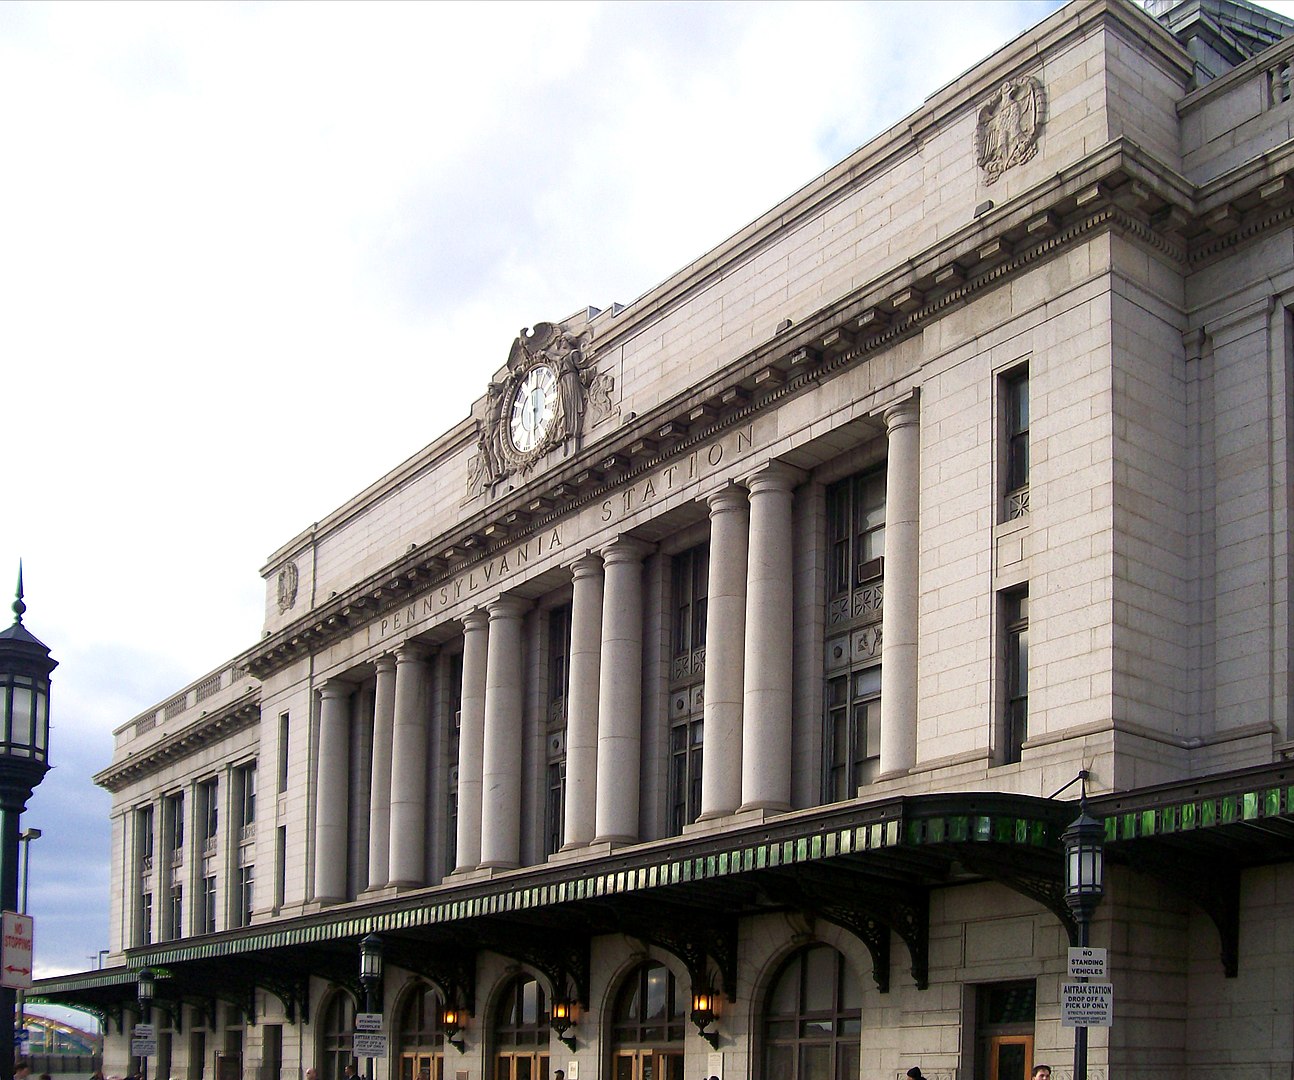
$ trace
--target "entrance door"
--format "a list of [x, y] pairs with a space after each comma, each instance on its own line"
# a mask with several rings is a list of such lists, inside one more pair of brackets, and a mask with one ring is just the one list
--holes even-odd
[[415, 1052], [401, 1054], [399, 1080], [441, 1080], [442, 1074], [442, 1055], [438, 1053]]
[[651, 1049], [619, 1050], [615, 1053], [614, 1080], [683, 1080], [683, 1053], [679, 1051], [666, 1051]]
[[216, 1080], [242, 1080], [241, 1054], [219, 1053], [216, 1056]]
[[1002, 1035], [989, 1038], [987, 1046], [988, 1054], [988, 1080], [1027, 1080], [1032, 1069], [1033, 1037], [1029, 1035]]
[[549, 1080], [549, 1055], [545, 1052], [534, 1052], [521, 1051], [499, 1053], [496, 1057], [496, 1065], [495, 1080]]

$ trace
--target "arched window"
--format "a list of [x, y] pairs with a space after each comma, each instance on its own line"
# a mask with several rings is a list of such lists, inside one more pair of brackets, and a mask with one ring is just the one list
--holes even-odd
[[418, 983], [407, 993], [398, 1017], [397, 1037], [400, 1055], [399, 1080], [443, 1080], [443, 1041], [441, 1027], [443, 1000], [439, 992], [428, 984]]
[[512, 981], [501, 996], [494, 1015], [493, 1036], [495, 1048], [495, 1067], [494, 1080], [548, 1080], [550, 1020], [547, 998], [541, 985], [532, 977], [523, 975]]
[[613, 1080], [683, 1080], [683, 1042], [685, 1033], [687, 1003], [686, 994], [679, 990], [673, 973], [661, 963], [648, 962], [635, 969], [625, 981], [616, 999], [612, 1023], [614, 1067]]
[[861, 1021], [861, 987], [840, 953], [828, 946], [818, 944], [796, 953], [784, 964], [773, 983], [764, 1012], [764, 1064], [762, 1080], [858, 1080], [860, 1073]]
[[342, 1080], [345, 1066], [354, 1063], [352, 1048], [352, 1038], [355, 1010], [354, 1003], [348, 994], [338, 991], [325, 1003], [320, 1030], [320, 1053], [319, 1062], [320, 1080]]

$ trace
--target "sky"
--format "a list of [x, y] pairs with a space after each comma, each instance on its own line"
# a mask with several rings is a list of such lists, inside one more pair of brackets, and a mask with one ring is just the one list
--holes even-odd
[[[0, 3], [0, 390], [5, 420], [8, 489], [0, 519], [0, 593], [8, 597], [22, 557], [29, 628], [55, 655], [49, 772], [22, 821], [44, 833], [30, 848], [37, 976], [92, 968], [108, 943], [109, 798], [91, 779], [111, 761], [113, 730], [248, 647], [260, 637], [267, 555], [465, 417], [522, 327], [640, 296], [917, 107], [925, 97], [1055, 9], [1057, 2], [775, 3]], [[1269, 5], [1294, 16], [1294, 1]]]

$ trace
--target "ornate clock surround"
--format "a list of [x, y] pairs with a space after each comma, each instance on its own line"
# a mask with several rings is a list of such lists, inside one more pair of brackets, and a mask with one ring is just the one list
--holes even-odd
[[[589, 385], [596, 378], [596, 367], [585, 359], [583, 350], [588, 334], [575, 334], [559, 324], [540, 322], [530, 331], [523, 329], [513, 343], [507, 362], [507, 373], [501, 382], [492, 382], [487, 389], [485, 416], [478, 426], [478, 452], [469, 476], [469, 496], [513, 473], [527, 473], [546, 455], [581, 432]], [[532, 377], [544, 368], [552, 374], [551, 384], [542, 388], [546, 398], [546, 411], [552, 409], [533, 444], [519, 447], [512, 432], [514, 407], [524, 389], [529, 395], [539, 391], [543, 382]]]

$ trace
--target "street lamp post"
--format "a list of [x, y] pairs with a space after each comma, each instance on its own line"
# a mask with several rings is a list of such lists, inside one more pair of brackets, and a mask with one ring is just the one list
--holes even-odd
[[[376, 990], [381, 980], [383, 963], [381, 938], [375, 934], [368, 934], [360, 941], [360, 981], [365, 993], [365, 1011], [370, 1014], [382, 1011], [376, 1007]], [[374, 1068], [374, 1059], [369, 1055], [366, 1059], [366, 1080], [373, 1080]]]
[[[137, 977], [137, 993], [140, 1010], [141, 1024], [151, 1024], [152, 1008], [155, 992], [155, 974], [150, 968], [144, 968], [139, 971]], [[148, 1054], [140, 1055], [141, 1065], [141, 1080], [147, 1080], [148, 1074]]]
[[[22, 846], [22, 878], [20, 904], [19, 913], [26, 915], [28, 906], [28, 896], [30, 865], [30, 842], [43, 836], [41, 830], [36, 828], [28, 828], [21, 833], [19, 839]], [[25, 1029], [26, 1025], [25, 1016], [25, 992], [22, 988], [17, 991], [16, 1011], [18, 1027]]]
[[[18, 878], [20, 829], [20, 818], [33, 791], [48, 770], [47, 753], [48, 746], [50, 674], [57, 664], [49, 655], [49, 649], [21, 625], [24, 612], [22, 570], [20, 564], [13, 625], [0, 634], [0, 909], [16, 913], [19, 905]], [[0, 987], [0, 1077], [13, 1077], [14, 1067], [16, 991]]]
[[[1086, 948], [1089, 944], [1089, 928], [1092, 916], [1103, 895], [1103, 855], [1104, 827], [1100, 820], [1088, 815], [1084, 796], [1080, 801], [1080, 814], [1062, 835], [1066, 864], [1065, 879], [1066, 889], [1065, 900], [1076, 920], [1079, 934], [1078, 948]], [[1074, 1080], [1087, 1080], [1087, 1026], [1075, 1026]]]

